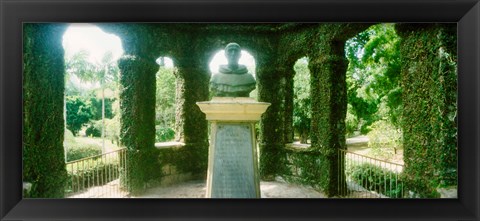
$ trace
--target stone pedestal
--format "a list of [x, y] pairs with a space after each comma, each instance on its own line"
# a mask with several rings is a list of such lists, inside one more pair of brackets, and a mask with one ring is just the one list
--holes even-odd
[[255, 133], [255, 124], [266, 110], [270, 104], [269, 103], [257, 102], [252, 98], [242, 97], [214, 97], [211, 101], [203, 102], [197, 102], [197, 104], [206, 115], [206, 119], [211, 123], [211, 128], [207, 182], [206, 198], [260, 198], [260, 191], [257, 155]]

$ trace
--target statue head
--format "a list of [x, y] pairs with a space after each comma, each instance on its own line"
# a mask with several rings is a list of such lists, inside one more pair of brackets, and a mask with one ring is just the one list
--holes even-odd
[[238, 62], [240, 58], [241, 54], [241, 49], [239, 44], [235, 43], [232, 42], [232, 43], [227, 44], [225, 48], [225, 55], [228, 61], [228, 66], [232, 69], [236, 69], [238, 66]]
[[255, 79], [252, 74], [249, 74], [247, 69], [245, 65], [238, 64], [241, 54], [241, 50], [240, 46], [236, 43], [228, 43], [225, 48], [225, 55], [228, 61], [228, 65], [220, 65], [219, 69], [219, 73], [211, 76], [210, 83], [210, 87], [215, 96], [220, 97], [249, 97], [250, 92], [255, 89], [256, 85]]

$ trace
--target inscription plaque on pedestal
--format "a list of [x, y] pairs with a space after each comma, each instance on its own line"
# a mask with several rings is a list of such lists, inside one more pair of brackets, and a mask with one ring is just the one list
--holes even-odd
[[247, 97], [213, 97], [211, 101], [197, 102], [197, 104], [206, 115], [206, 119], [211, 122], [211, 135], [209, 151], [206, 198], [260, 198], [260, 186], [257, 162], [256, 144], [254, 126], [259, 120], [270, 104], [263, 102], [256, 102], [255, 99]]
[[218, 123], [216, 127], [215, 141], [213, 153], [212, 184], [211, 197], [216, 198], [253, 198], [257, 197], [257, 189], [255, 181], [255, 177], [254, 152], [252, 135], [252, 124], [244, 123], [234, 124], [222, 123]]

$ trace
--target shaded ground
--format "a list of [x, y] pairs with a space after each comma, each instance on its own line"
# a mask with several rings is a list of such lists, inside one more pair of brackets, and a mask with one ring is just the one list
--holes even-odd
[[[136, 198], [204, 198], [206, 190], [206, 185], [205, 181], [201, 180], [191, 181], [167, 187], [160, 187], [152, 188], [148, 190], [143, 194], [135, 197]], [[322, 193], [317, 191], [310, 187], [290, 184], [280, 181], [273, 181], [269, 182], [263, 181], [260, 183], [261, 195], [262, 198], [325, 198], [326, 196]]]
[[[118, 183], [118, 179], [103, 186], [95, 187], [91, 188], [87, 191], [70, 196], [70, 198], [157, 198], [204, 198], [206, 190], [206, 183], [204, 180], [190, 181], [170, 186], [152, 187], [142, 194], [137, 196], [129, 196], [128, 193], [120, 189]], [[312, 188], [312, 187], [286, 183], [280, 179], [279, 180], [270, 182], [264, 181], [260, 182], [261, 198], [326, 198], [325, 194]], [[363, 155], [369, 155], [371, 148], [368, 147], [368, 137], [364, 136], [358, 136], [356, 137], [347, 139], [348, 150]], [[356, 191], [351, 191], [349, 195], [342, 198], [381, 198], [386, 197], [367, 190], [353, 183], [348, 183], [349, 189]], [[87, 139], [83, 140], [86, 142], [101, 144], [101, 139]], [[106, 144], [113, 145], [107, 141]], [[107, 149], [113, 148], [111, 146]], [[307, 148], [309, 145], [305, 145]]]
[[128, 198], [129, 193], [120, 188], [119, 182], [119, 178], [115, 180], [110, 182], [104, 185], [100, 186], [92, 187], [85, 191], [80, 192], [70, 196], [67, 197], [70, 198]]
[[[129, 196], [128, 192], [122, 190], [119, 188], [118, 179], [105, 185], [91, 188], [86, 191], [67, 197], [70, 198], [204, 198], [206, 190], [206, 182], [201, 180], [191, 181], [165, 187], [156, 187], [148, 189], [145, 193], [137, 196]], [[261, 181], [261, 198], [327, 198], [323, 193], [310, 187], [286, 183], [282, 181]], [[383, 198], [386, 197], [370, 191], [364, 189], [364, 188], [352, 183], [349, 183], [349, 188], [356, 190], [350, 192], [349, 195], [341, 198]]]

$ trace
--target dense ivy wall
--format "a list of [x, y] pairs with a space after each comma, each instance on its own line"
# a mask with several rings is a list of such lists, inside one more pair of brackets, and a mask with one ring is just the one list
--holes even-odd
[[23, 78], [23, 181], [32, 183], [32, 188], [27, 197], [44, 198], [60, 198], [64, 196], [64, 189], [67, 177], [64, 158], [64, 150], [63, 146], [64, 128], [63, 106], [64, 102], [64, 51], [62, 47], [62, 36], [66, 28], [65, 25], [55, 24], [24, 24], [23, 41], [23, 65], [24, 69]]
[[162, 172], [162, 179], [157, 181], [162, 185], [170, 185], [180, 183], [189, 180], [193, 180], [206, 179], [204, 171], [198, 171], [200, 167], [199, 167], [198, 163], [203, 162], [203, 159], [198, 159], [194, 162], [191, 161], [195, 158], [194, 154], [198, 152], [191, 148], [186, 148], [182, 145], [163, 146], [159, 148], [159, 153], [158, 160], [159, 160]]
[[195, 174], [202, 174], [206, 175], [208, 160], [208, 127], [205, 115], [195, 103], [199, 101], [208, 101], [208, 94], [209, 76], [205, 73], [205, 69], [193, 67], [179, 66], [177, 67], [178, 73], [178, 78], [182, 79], [182, 84], [179, 84], [177, 90], [181, 91], [179, 103], [176, 104], [181, 105], [177, 113], [183, 121], [183, 128], [180, 128], [183, 132], [185, 147], [185, 157], [189, 158], [187, 159], [189, 167], [185, 168]]
[[260, 177], [264, 180], [273, 180], [277, 174], [281, 171], [285, 161], [282, 153], [282, 149], [284, 145], [284, 114], [285, 78], [285, 66], [279, 62], [278, 51], [278, 40], [274, 38], [264, 38], [263, 48], [258, 48], [256, 63], [258, 95], [259, 102], [267, 102], [271, 104], [261, 118], [259, 137], [259, 147], [260, 151], [259, 156], [260, 161], [259, 166]]
[[294, 79], [295, 72], [293, 68], [294, 64], [289, 63], [291, 64], [286, 64], [287, 69], [285, 71], [285, 94], [284, 101], [285, 99], [284, 126], [284, 142], [287, 143], [292, 143], [294, 139], [293, 119], [294, 99]]
[[320, 157], [320, 153], [311, 148], [294, 147], [293, 145], [288, 144], [284, 150], [286, 157], [286, 170], [281, 175], [287, 182], [296, 183], [307, 185], [311, 186], [317, 189], [322, 189], [321, 182], [319, 182], [319, 178], [322, 177], [322, 162]]
[[210, 75], [208, 67], [208, 58], [210, 55], [206, 41], [201, 34], [197, 33], [195, 30], [185, 31], [185, 25], [178, 25], [173, 27], [169, 33], [171, 34], [170, 38], [172, 41], [171, 52], [177, 71], [176, 75], [177, 79], [176, 119], [177, 139], [185, 143], [182, 152], [184, 161], [183, 166], [179, 167], [184, 173], [189, 172], [198, 177], [206, 177], [208, 162], [208, 125], [205, 115], [195, 103], [209, 100], [209, 85]]
[[337, 194], [338, 166], [343, 162], [338, 162], [338, 149], [345, 149], [345, 120], [347, 103], [346, 92], [345, 72], [347, 67], [347, 62], [344, 56], [344, 42], [328, 41], [317, 51], [313, 52], [310, 56], [309, 68], [311, 72], [312, 119], [311, 128], [311, 136], [312, 148], [320, 151], [320, 160], [322, 164], [320, 173], [323, 178], [319, 180], [320, 185], [329, 196]]
[[156, 88], [155, 79], [155, 73], [159, 69], [154, 59], [142, 57], [134, 55], [126, 55], [117, 61], [119, 62], [121, 88], [120, 97], [121, 119], [121, 144], [127, 148], [127, 183], [131, 190], [134, 194], [144, 189], [146, 184], [159, 177], [159, 167], [157, 159], [158, 153], [154, 147], [155, 137], [155, 92]]
[[284, 140], [284, 103], [283, 98], [285, 91], [284, 89], [285, 79], [274, 66], [264, 67], [266, 66], [259, 65], [257, 69], [258, 91], [258, 97], [260, 102], [267, 102], [271, 104], [261, 118], [260, 126], [259, 143], [260, 152], [259, 156], [260, 160], [259, 167], [261, 178], [265, 180], [273, 180], [277, 174], [281, 171], [284, 164], [284, 156], [283, 152]]
[[405, 168], [404, 172], [407, 183], [407, 188], [422, 197], [438, 197], [437, 187], [457, 186], [457, 131], [456, 123], [457, 107], [456, 103], [457, 81], [456, 62], [457, 58], [456, 47], [456, 24], [402, 24], [396, 26], [396, 31], [401, 37], [402, 79], [404, 111], [402, 124], [404, 140], [403, 139]]
[[[161, 178], [161, 164], [171, 161], [154, 148], [155, 86], [155, 73], [158, 67], [154, 60], [160, 56], [172, 56], [177, 67], [177, 139], [186, 142], [179, 160], [188, 162], [179, 167], [183, 172], [206, 173], [208, 148], [207, 122], [195, 102], [208, 100], [209, 62], [215, 51], [222, 49], [229, 42], [236, 41], [256, 58], [257, 66], [258, 100], [273, 103], [262, 117], [259, 136], [260, 156], [260, 171], [262, 179], [273, 179], [276, 175], [289, 174], [287, 163], [298, 164], [296, 168], [314, 169], [301, 178], [318, 187], [330, 196], [338, 194], [338, 180], [343, 173], [338, 173], [338, 149], [345, 149], [345, 131], [346, 95], [345, 74], [347, 62], [344, 56], [344, 44], [346, 40], [368, 27], [368, 24], [316, 24], [288, 25], [268, 24], [264, 25], [244, 24], [193, 25], [185, 24], [104, 24], [101, 28], [119, 35], [122, 40], [126, 55], [119, 62], [121, 73], [121, 118], [122, 144], [128, 148], [128, 180], [133, 192], [143, 189], [147, 183]], [[409, 188], [422, 196], [437, 196], [436, 187], [456, 185], [456, 52], [455, 25], [443, 25], [433, 24], [423, 25], [403, 24], [397, 26], [398, 33], [403, 38], [401, 55], [403, 59], [402, 78], [404, 90], [405, 119], [403, 123], [406, 167], [405, 172]], [[62, 196], [65, 174], [63, 152], [63, 53], [60, 40], [65, 27], [59, 25], [29, 24], [25, 26], [24, 53], [24, 180], [33, 183], [32, 197]], [[284, 143], [291, 140], [291, 115], [293, 65], [297, 59], [308, 55], [311, 75], [312, 103], [311, 148], [305, 153], [291, 155], [289, 151], [284, 149]]]
[[[184, 153], [185, 160], [191, 162], [182, 170], [201, 173], [206, 171], [207, 155], [207, 126], [204, 116], [194, 102], [208, 100], [208, 85], [209, 75], [207, 65], [216, 50], [222, 49], [225, 44], [232, 41], [238, 42], [256, 58], [259, 99], [273, 104], [262, 117], [259, 136], [260, 154], [260, 172], [263, 179], [270, 179], [285, 172], [286, 153], [283, 149], [284, 143], [291, 140], [292, 82], [294, 62], [303, 55], [314, 56], [316, 60], [323, 61], [317, 52], [322, 50], [328, 54], [331, 47], [323, 47], [326, 39], [333, 41], [334, 37], [343, 35], [344, 27], [327, 27], [324, 32], [318, 31], [323, 25], [253, 25], [249, 24], [241, 25], [220, 24], [202, 27], [185, 24], [170, 24], [161, 26], [150, 24], [105, 24], [101, 27], [117, 34], [121, 37], [127, 55], [120, 60], [122, 90], [121, 94], [122, 124], [122, 144], [128, 148], [128, 175], [127, 180], [134, 191], [144, 188], [146, 183], [159, 178], [161, 173], [156, 170], [166, 159], [156, 159], [159, 153], [153, 148], [154, 136], [154, 74], [157, 68], [154, 59], [159, 56], [169, 56], [173, 58], [177, 67], [177, 139], [185, 142]], [[322, 66], [314, 62], [311, 69], [322, 70], [328, 73], [323, 90], [331, 93], [329, 84], [337, 84], [341, 86], [342, 78], [331, 77], [333, 72], [344, 70], [328, 68], [335, 67], [336, 62], [327, 62], [327, 66]], [[319, 133], [318, 140], [325, 140], [324, 149], [314, 148], [323, 157], [330, 157], [331, 150], [343, 146], [331, 140], [338, 140], [342, 137], [332, 137], [335, 133]], [[321, 173], [317, 180], [322, 187], [333, 193], [328, 187], [334, 184], [332, 169], [337, 163], [315, 159], [315, 162], [324, 162], [326, 170]], [[338, 122], [337, 115], [322, 118], [317, 116], [324, 123]], [[322, 100], [322, 105], [329, 105], [328, 101]], [[334, 33], [328, 28], [336, 28]], [[317, 81], [321, 81], [323, 77], [318, 77]], [[334, 145], [330, 149], [325, 145]], [[340, 125], [338, 132], [342, 133]], [[342, 108], [340, 105], [333, 108]], [[319, 94], [311, 94], [315, 97]], [[333, 60], [329, 57], [327, 61]]]
[[151, 32], [155, 27], [148, 24], [135, 25], [123, 24], [117, 24], [109, 26], [101, 26], [106, 30], [115, 32], [121, 39], [125, 52], [123, 57], [119, 59], [118, 63], [120, 71], [120, 80], [121, 86], [120, 90], [121, 128], [121, 144], [127, 148], [127, 161], [126, 170], [123, 177], [123, 184], [128, 186], [133, 194], [139, 193], [145, 189], [149, 183], [158, 181], [161, 175], [158, 159], [158, 150], [154, 147], [155, 137], [155, 104], [156, 80], [155, 75], [159, 67], [155, 62], [160, 44], [155, 44], [155, 39], [161, 37], [161, 32]]
[[[280, 175], [292, 181], [309, 184], [322, 190], [329, 196], [338, 195], [338, 180], [344, 173], [338, 170], [340, 164], [337, 149], [345, 149], [345, 135], [346, 93], [345, 75], [347, 64], [344, 54], [344, 43], [348, 39], [369, 26], [365, 24], [309, 24], [295, 27], [282, 33], [279, 46], [278, 58], [281, 63], [288, 64], [284, 71], [286, 83], [285, 87], [285, 103], [284, 114], [285, 124], [284, 129], [286, 142], [290, 136], [289, 125], [291, 110], [291, 98], [286, 93], [292, 93], [290, 77], [295, 61], [300, 58], [305, 56], [309, 57], [309, 67], [311, 74], [312, 119], [311, 132], [311, 138], [312, 144], [310, 149], [303, 151], [284, 149], [279, 153], [285, 161], [276, 161], [288, 166], [280, 167]], [[296, 173], [291, 168], [296, 168]]]

